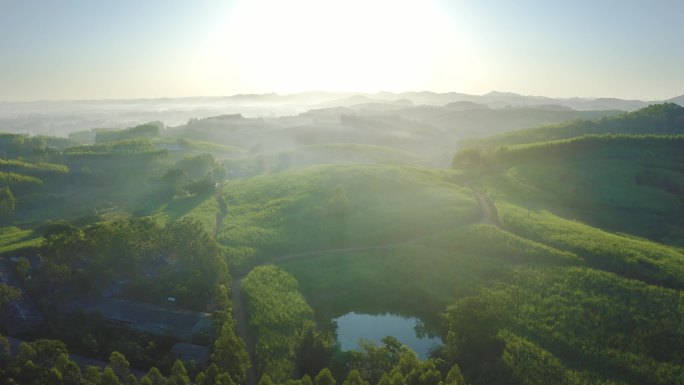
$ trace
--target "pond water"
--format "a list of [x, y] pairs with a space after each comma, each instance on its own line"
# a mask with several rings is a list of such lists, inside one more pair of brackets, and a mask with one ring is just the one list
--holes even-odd
[[381, 315], [359, 314], [352, 312], [335, 319], [338, 327], [337, 332], [342, 351], [355, 350], [359, 349], [359, 339], [365, 339], [377, 344], [381, 344], [381, 339], [387, 336], [392, 336], [411, 349], [422, 359], [426, 358], [431, 349], [442, 344], [441, 338], [432, 338], [425, 336], [419, 336], [416, 331], [416, 327], [419, 323], [418, 319], [414, 317], [408, 318], [389, 314]]

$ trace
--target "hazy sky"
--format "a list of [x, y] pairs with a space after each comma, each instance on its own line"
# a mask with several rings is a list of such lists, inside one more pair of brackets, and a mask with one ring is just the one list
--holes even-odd
[[349, 91], [400, 91], [413, 90], [454, 91], [479, 94], [494, 90], [551, 96], [611, 96], [625, 98], [664, 99], [684, 94], [684, 0], [587, 0], [559, 1], [537, 0], [466, 1], [392, 0], [240, 0], [236, 1], [136, 0], [97, 1], [93, 0], [0, 0], [0, 100], [68, 99], [166, 97], [273, 92], [285, 93], [312, 90]]

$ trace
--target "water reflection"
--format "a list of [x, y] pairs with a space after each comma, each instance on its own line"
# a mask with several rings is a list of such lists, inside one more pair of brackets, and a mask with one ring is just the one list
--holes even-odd
[[342, 351], [359, 349], [359, 339], [365, 339], [377, 344], [381, 344], [381, 339], [389, 335], [394, 337], [417, 353], [421, 359], [425, 359], [431, 349], [440, 345], [442, 341], [438, 338], [431, 338], [425, 335], [422, 323], [415, 317], [407, 318], [389, 314], [380, 315], [360, 314], [350, 312], [334, 320], [338, 327], [337, 332]]

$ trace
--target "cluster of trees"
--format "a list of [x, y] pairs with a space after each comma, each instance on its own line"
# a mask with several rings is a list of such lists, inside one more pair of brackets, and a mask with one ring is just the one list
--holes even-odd
[[168, 351], [174, 342], [174, 338], [145, 336], [132, 331], [113, 329], [102, 316], [96, 313], [73, 313], [65, 315], [53, 308], [55, 304], [83, 296], [88, 291], [99, 294], [115, 281], [125, 282], [122, 295], [130, 299], [162, 303], [168, 295], [175, 297], [177, 306], [198, 310], [213, 309], [218, 332], [212, 347], [213, 376], [220, 375], [225, 384], [244, 384], [250, 363], [243, 341], [235, 335], [233, 313], [228, 291], [230, 277], [228, 273], [223, 252], [201, 224], [189, 218], [161, 225], [150, 218], [137, 219], [98, 223], [81, 229], [66, 223], [56, 223], [46, 227], [41, 253], [44, 257], [44, 265], [33, 272], [33, 279], [26, 280], [26, 274], [21, 275], [43, 310], [48, 322], [48, 335], [64, 341], [77, 352], [92, 357], [100, 357], [114, 350], [125, 352], [137, 367], [155, 366], [167, 370], [172, 364]]
[[26, 174], [31, 173], [31, 174], [52, 173], [65, 174], [69, 172], [69, 169], [66, 165], [60, 164], [41, 162], [31, 162], [15, 159], [0, 159], [0, 169], [5, 171], [22, 172]]
[[144, 154], [152, 154], [165, 151], [163, 150], [158, 150], [154, 144], [147, 139], [126, 139], [118, 141], [100, 143], [89, 145], [83, 145], [66, 148], [63, 152], [64, 155], [72, 156], [97, 155], [121, 155]]
[[0, 283], [0, 308], [9, 303], [19, 298], [21, 294], [19, 290], [11, 286]]
[[262, 375], [259, 385], [273, 385], [277, 384], [290, 385], [334, 385], [338, 383], [345, 385], [466, 385], [465, 381], [458, 365], [449, 365], [445, 360], [437, 358], [420, 361], [411, 350], [392, 337], [386, 337], [379, 346], [366, 341], [362, 342], [362, 349], [357, 352], [350, 352], [349, 356], [343, 364], [332, 368], [324, 367], [314, 375], [305, 374], [301, 379], [290, 379], [283, 381], [276, 381], [267, 374]]
[[0, 158], [21, 158], [34, 161], [49, 161], [58, 156], [59, 152], [57, 149], [51, 147], [50, 144], [59, 138], [51, 138], [40, 136], [32, 136], [21, 134], [0, 133]]
[[[236, 385], [246, 383], [244, 378], [237, 380], [213, 362], [203, 371], [194, 371], [187, 368], [182, 361], [176, 360], [166, 376], [154, 366], [145, 373], [134, 371], [126, 357], [117, 351], [112, 352], [103, 368], [96, 366], [87, 366], [83, 369], [70, 357], [64, 344], [60, 341], [43, 339], [21, 344], [16, 355], [11, 351], [7, 340], [0, 335], [0, 383], [8, 385], [183, 385], [193, 383], [199, 385]], [[381, 346], [366, 344], [363, 351], [357, 353], [357, 362], [353, 364], [343, 373], [335, 376], [329, 368], [323, 368], [314, 375], [305, 374], [301, 379], [292, 379], [276, 382], [268, 374], [262, 375], [259, 385], [334, 385], [338, 383], [337, 378], [347, 378], [340, 385], [466, 385], [458, 366], [447, 367], [443, 360], [431, 360], [419, 361], [412, 352], [392, 338], [387, 338]]]
[[201, 154], [201, 155], [186, 157], [178, 161], [165, 172], [161, 179], [162, 184], [163, 195], [172, 198], [178, 195], [187, 194], [199, 196], [203, 196], [214, 192], [216, 183], [223, 183], [226, 178], [226, 173], [225, 168], [217, 164], [213, 156], [209, 154]]
[[[4, 214], [6, 220], [14, 211], [17, 200], [14, 195], [20, 197], [28, 193], [35, 192], [46, 183], [50, 183], [60, 178], [69, 173], [69, 169], [66, 165], [60, 164], [41, 162], [32, 162], [16, 159], [4, 159], [0, 158], [0, 213]], [[4, 222], [1, 218], [0, 222]]]
[[486, 146], [507, 145], [557, 140], [593, 134], [599, 135], [603, 134], [658, 135], [676, 135], [684, 133], [684, 107], [673, 103], [666, 103], [652, 105], [633, 112], [592, 120], [577, 120], [554, 126], [524, 129], [473, 141], [470, 143], [481, 147]]
[[683, 159], [679, 150], [684, 143], [684, 135], [644, 135], [614, 134], [596, 135], [592, 134], [565, 139], [517, 145], [504, 145], [486, 148], [466, 148], [456, 153], [452, 162], [452, 167], [459, 169], [474, 169], [479, 170], [486, 169], [505, 168], [519, 163], [541, 161], [558, 161], [584, 157], [598, 156], [605, 158], [623, 158], [627, 159], [642, 158], [646, 161], [653, 152], [664, 153], [676, 159]]
[[[246, 295], [249, 314], [249, 324], [256, 338], [255, 354], [257, 359], [256, 366], [260, 373], [265, 373], [277, 381], [284, 381], [296, 374], [296, 354], [307, 328], [311, 328], [310, 322], [313, 316], [313, 312], [299, 291], [296, 279], [288, 273], [272, 265], [256, 267], [242, 280], [242, 287]], [[316, 335], [309, 329], [309, 341], [312, 346], [316, 344]]]
[[[115, 350], [110, 354], [107, 364], [102, 368], [98, 366], [87, 366], [82, 370], [75, 360], [71, 359], [64, 344], [60, 341], [43, 339], [28, 343], [21, 343], [17, 354], [13, 353], [6, 338], [0, 336], [0, 383], [6, 385], [187, 385], [191, 383], [188, 371], [182, 361], [176, 360], [170, 370], [168, 375], [164, 376], [156, 367], [152, 367], [147, 373], [132, 373], [129, 363], [125, 356]], [[204, 371], [197, 374], [195, 384], [208, 385], [216, 384], [234, 385], [229, 376], [213, 366], [207, 370], [213, 377], [211, 382], [204, 381], [208, 376]]]
[[612, 274], [582, 267], [558, 267], [549, 269], [521, 269], [514, 273], [509, 283], [495, 285], [477, 296], [464, 298], [448, 309], [445, 318], [448, 330], [445, 357], [458, 363], [469, 382], [485, 384], [676, 384], [684, 381], [684, 368], [682, 364], [681, 347], [684, 337], [680, 327], [682, 314], [682, 298], [678, 291], [644, 284], [637, 281], [623, 279]]
[[124, 296], [155, 303], [168, 296], [175, 296], [179, 305], [193, 309], [202, 309], [214, 295], [216, 286], [227, 282], [228, 274], [222, 249], [205, 230], [201, 223], [189, 218], [169, 223], [163, 226], [151, 218], [139, 218], [94, 224], [82, 229], [66, 223], [57, 223], [47, 227], [44, 234], [45, 239], [41, 252], [45, 259], [44, 265], [36, 274], [37, 279], [32, 281], [32, 288], [38, 291], [40, 298], [49, 297], [54, 290], [70, 287], [78, 291], [88, 287], [98, 292], [116, 280], [124, 280], [128, 282], [124, 290]]

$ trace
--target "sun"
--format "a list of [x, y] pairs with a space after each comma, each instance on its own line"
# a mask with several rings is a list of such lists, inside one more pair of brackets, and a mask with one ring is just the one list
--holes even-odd
[[455, 50], [464, 50], [465, 46], [438, 6], [431, 2], [413, 0], [401, 1], [380, 0], [376, 1], [347, 0], [343, 1], [308, 0], [278, 1], [257, 0], [243, 2], [226, 13], [226, 19], [206, 41], [201, 63], [206, 81], [223, 83], [231, 88], [250, 89], [260, 92], [297, 92], [309, 90], [352, 91], [370, 92], [420, 89]]

